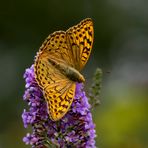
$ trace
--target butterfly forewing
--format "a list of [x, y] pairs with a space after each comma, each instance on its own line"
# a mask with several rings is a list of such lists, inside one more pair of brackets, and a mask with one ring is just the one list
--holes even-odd
[[72, 58], [71, 54], [72, 56], [71, 50], [69, 50], [67, 43], [67, 37], [65, 32], [63, 31], [57, 31], [52, 34], [48, 36], [40, 48], [40, 51], [46, 53], [50, 59], [51, 58], [56, 59], [57, 62], [64, 63], [66, 65], [68, 65], [74, 67], [74, 60], [73, 62]]
[[92, 49], [94, 33], [92, 20], [89, 18], [86, 19], [82, 21], [77, 25], [70, 28], [66, 31], [68, 38], [67, 36], [70, 46], [71, 44], [71, 50], [74, 56], [76, 64], [76, 69], [81, 70], [85, 65], [90, 55]]

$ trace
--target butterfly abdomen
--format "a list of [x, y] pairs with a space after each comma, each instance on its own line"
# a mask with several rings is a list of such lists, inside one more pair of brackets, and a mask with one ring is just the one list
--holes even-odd
[[48, 59], [48, 63], [49, 62], [54, 66], [62, 73], [70, 79], [70, 80], [81, 83], [82, 82], [86, 81], [85, 80], [82, 74], [80, 74], [80, 72], [74, 68], [65, 64], [61, 63], [57, 63], [56, 61], [52, 59]]

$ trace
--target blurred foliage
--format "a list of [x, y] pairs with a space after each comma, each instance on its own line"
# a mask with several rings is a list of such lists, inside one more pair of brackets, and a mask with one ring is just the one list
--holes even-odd
[[[1, 119], [0, 126], [0, 148], [10, 148], [14, 147], [23, 148], [28, 147], [22, 142], [22, 138], [27, 132], [24, 128], [21, 119], [21, 114], [25, 105], [22, 99], [25, 84], [23, 78], [23, 74], [26, 68], [33, 64], [34, 58], [35, 55], [43, 41], [49, 34], [57, 30], [65, 30], [83, 19], [90, 16], [94, 21], [95, 37], [93, 49], [90, 59], [85, 68], [84, 73], [87, 81], [85, 85], [89, 88], [90, 80], [92, 79], [93, 71], [99, 66], [104, 72], [101, 96], [101, 105], [93, 111], [98, 134], [97, 141], [97, 146], [104, 148], [123, 148], [144, 148], [148, 147], [148, 125], [147, 111], [148, 97], [148, 28], [147, 30], [148, 22], [148, 1], [144, 0], [137, 0], [133, 2], [132, 0], [78, 0], [73, 1], [65, 0], [49, 0], [37, 1], [33, 0], [29, 1], [21, 0], [9, 1], [1, 1], [0, 8], [0, 48], [1, 52], [0, 57], [0, 115]], [[111, 71], [108, 75], [107, 71]]]
[[[118, 98], [109, 98], [114, 102], [108, 104], [105, 108], [106, 104], [100, 104], [103, 106], [100, 106], [100, 110], [98, 113], [94, 113], [94, 117], [97, 116], [96, 122], [97, 128], [98, 136], [97, 140], [99, 146], [99, 143], [101, 147], [125, 148], [132, 148], [130, 147], [139, 148], [146, 148], [147, 146], [147, 135], [148, 131], [147, 124], [148, 126], [147, 112], [147, 108], [148, 100], [144, 99], [146, 98], [146, 94], [141, 95], [139, 92], [134, 94], [132, 92], [121, 96], [120, 94], [116, 96]], [[134, 88], [129, 88], [135, 92], [138, 91]], [[118, 101], [113, 101], [113, 100], [118, 99], [117, 100]], [[120, 101], [118, 100], [120, 97]]]
[[89, 95], [89, 101], [91, 105], [92, 109], [96, 106], [100, 104], [100, 96], [102, 83], [102, 79], [103, 73], [101, 69], [99, 68], [97, 68], [93, 76], [93, 79], [92, 84], [89, 90], [88, 97]]

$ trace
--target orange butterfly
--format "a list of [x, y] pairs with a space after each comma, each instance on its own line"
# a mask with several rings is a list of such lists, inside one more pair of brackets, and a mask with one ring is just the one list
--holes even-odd
[[83, 68], [87, 61], [90, 55], [92, 49], [94, 32], [93, 28], [93, 24], [92, 19], [88, 18], [83, 20], [78, 24], [70, 28], [66, 31], [57, 31], [50, 35], [49, 35], [40, 48], [35, 60], [34, 68], [36, 81], [41, 88], [44, 96], [47, 103], [48, 111], [50, 118], [54, 121], [61, 119], [67, 112], [72, 104], [73, 100], [75, 94], [76, 82], [84, 82], [85, 80], [83, 76], [79, 71]]

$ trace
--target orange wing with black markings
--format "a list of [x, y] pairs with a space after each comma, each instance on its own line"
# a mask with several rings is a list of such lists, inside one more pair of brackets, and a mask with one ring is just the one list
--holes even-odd
[[66, 31], [68, 38], [67, 36], [71, 49], [70, 47], [73, 56], [76, 63], [76, 69], [81, 70], [85, 65], [88, 60], [92, 49], [93, 43], [94, 34], [93, 23], [91, 18], [88, 18], [82, 21], [78, 24], [77, 25], [70, 28]]

